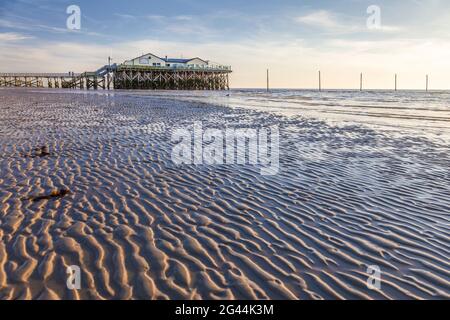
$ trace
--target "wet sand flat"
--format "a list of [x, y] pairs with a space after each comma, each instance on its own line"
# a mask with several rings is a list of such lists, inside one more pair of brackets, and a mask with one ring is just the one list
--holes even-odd
[[[0, 299], [421, 299], [450, 299], [450, 154], [448, 144], [417, 136], [395, 136], [357, 124], [333, 126], [322, 121], [299, 116], [288, 117], [250, 109], [228, 108], [205, 103], [123, 93], [107, 94], [85, 94], [76, 92], [3, 89], [0, 96]], [[195, 121], [202, 121], [205, 128], [280, 126], [280, 169], [277, 175], [263, 177], [257, 167], [249, 165], [175, 165], [171, 159], [171, 133], [176, 128], [192, 126]], [[68, 290], [66, 268], [73, 265], [80, 266], [82, 278], [81, 290]], [[373, 291], [367, 287], [368, 266], [378, 266], [382, 273], [381, 289]]]

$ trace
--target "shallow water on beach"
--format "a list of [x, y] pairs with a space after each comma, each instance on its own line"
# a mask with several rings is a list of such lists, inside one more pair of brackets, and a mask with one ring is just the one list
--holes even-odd
[[442, 136], [446, 139], [450, 139], [450, 91], [409, 91], [375, 90], [362, 92], [351, 90], [329, 90], [321, 92], [314, 90], [300, 90], [276, 89], [269, 91], [254, 89], [234, 89], [226, 92], [184, 91], [169, 92], [163, 91], [157, 92], [134, 91], [133, 95], [148, 96], [159, 96], [168, 97], [185, 101], [200, 101], [232, 107], [247, 108], [271, 112], [286, 116], [303, 116], [326, 121], [331, 124], [336, 125], [343, 123], [350, 123], [363, 124], [372, 128], [380, 128], [387, 130], [414, 133], [436, 137]]
[[[450, 170], [448, 93], [404, 93], [394, 94], [342, 92], [280, 92], [268, 94], [261, 91], [199, 92], [136, 92], [92, 93], [49, 90], [1, 89], [0, 94], [0, 294], [0, 299], [62, 298], [69, 299], [135, 298], [140, 299], [296, 299], [450, 299]], [[171, 134], [175, 128], [190, 128], [197, 121], [202, 121], [205, 128], [280, 127], [280, 170], [276, 176], [261, 176], [259, 168], [249, 165], [175, 165], [171, 159]], [[80, 291], [68, 290], [66, 268], [71, 265], [81, 266], [82, 286]], [[373, 291], [367, 287], [368, 266], [378, 266], [382, 273], [381, 289]]]

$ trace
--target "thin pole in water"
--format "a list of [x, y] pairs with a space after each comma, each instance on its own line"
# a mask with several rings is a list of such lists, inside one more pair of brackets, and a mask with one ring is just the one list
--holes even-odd
[[267, 69], [267, 92], [269, 92], [269, 69]]
[[428, 92], [429, 86], [429, 77], [430, 76], [426, 75], [426, 92]]
[[322, 90], [321, 79], [321, 71], [319, 71], [319, 92], [323, 91]]
[[360, 76], [360, 91], [364, 90], [363, 89], [363, 73], [361, 73]]
[[397, 91], [397, 74], [395, 74], [395, 91]]

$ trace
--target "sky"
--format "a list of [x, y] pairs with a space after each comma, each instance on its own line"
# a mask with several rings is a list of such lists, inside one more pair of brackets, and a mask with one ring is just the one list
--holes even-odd
[[[107, 63], [108, 55], [117, 63], [147, 53], [172, 57], [197, 57], [232, 66], [231, 86], [235, 88], [265, 88], [266, 69], [270, 69], [270, 80], [272, 88], [317, 88], [318, 70], [322, 72], [323, 88], [359, 88], [360, 73], [364, 73], [364, 87], [376, 89], [393, 88], [394, 74], [398, 74], [399, 89], [424, 89], [425, 77], [429, 73], [431, 89], [450, 89], [450, 1], [446, 0], [254, 0], [177, 0], [173, 1], [135, 0], [120, 1], [92, 0], [0, 0], [0, 72], [77, 72], [92, 71]], [[67, 7], [77, 5], [81, 11], [81, 25], [79, 30], [67, 29]], [[373, 17], [373, 5], [380, 9], [379, 21]]]

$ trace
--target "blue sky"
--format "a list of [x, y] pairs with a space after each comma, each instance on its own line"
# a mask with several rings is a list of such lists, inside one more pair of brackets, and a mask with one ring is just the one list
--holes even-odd
[[[367, 86], [377, 88], [390, 87], [392, 73], [400, 73], [403, 87], [422, 87], [424, 74], [429, 73], [436, 88], [450, 86], [445, 78], [450, 70], [448, 59], [450, 44], [450, 1], [440, 0], [346, 0], [309, 0], [247, 1], [183, 0], [171, 1], [135, 0], [121, 1], [89, 0], [52, 0], [0, 0], [0, 71], [79, 71], [92, 70], [104, 63], [109, 54], [117, 62], [148, 52], [163, 56], [183, 57], [198, 56], [232, 66], [234, 70], [232, 85], [236, 87], [263, 87], [265, 69], [270, 67], [273, 85], [279, 87], [314, 87], [316, 70], [323, 69], [325, 85], [337, 88], [356, 87], [359, 71], [367, 74]], [[66, 29], [66, 7], [77, 4], [81, 10], [81, 30], [73, 31]], [[375, 30], [367, 29], [367, 9], [371, 4], [381, 8], [381, 27]]]

